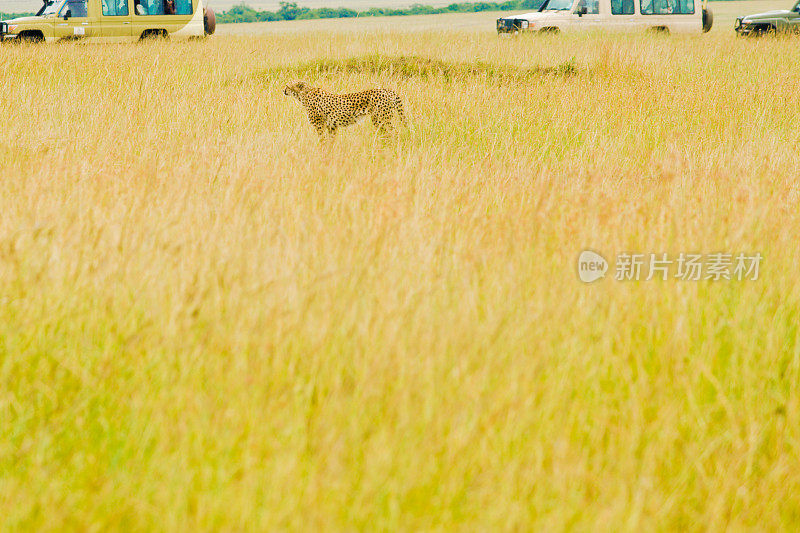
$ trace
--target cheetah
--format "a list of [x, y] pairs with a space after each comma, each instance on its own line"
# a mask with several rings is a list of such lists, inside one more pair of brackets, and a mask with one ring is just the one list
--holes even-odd
[[389, 133], [393, 130], [392, 120], [395, 109], [402, 124], [407, 125], [403, 104], [400, 98], [394, 91], [387, 89], [372, 89], [360, 92], [340, 95], [327, 92], [320, 88], [309, 86], [306, 82], [297, 81], [286, 86], [284, 90], [285, 95], [295, 97], [305, 108], [312, 124], [322, 140], [335, 135], [337, 128], [353, 125], [363, 116], [370, 115], [373, 124], [381, 135]]

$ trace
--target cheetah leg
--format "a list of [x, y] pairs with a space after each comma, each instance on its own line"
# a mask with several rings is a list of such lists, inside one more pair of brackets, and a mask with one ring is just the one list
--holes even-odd
[[391, 119], [389, 116], [388, 120], [385, 114], [378, 114], [376, 113], [371, 115], [372, 123], [376, 128], [380, 136], [384, 137], [390, 134], [392, 130]]
[[385, 109], [382, 114], [382, 119], [387, 132], [391, 133], [394, 128], [392, 122], [392, 111], [389, 109]]
[[406, 127], [408, 126], [408, 123], [403, 104], [402, 100], [397, 94], [393, 94], [394, 102], [394, 107], [399, 117], [401, 124]]
[[310, 118], [310, 122], [315, 129], [320, 139], [323, 139], [325, 135], [325, 122], [323, 118], [318, 116], [313, 116], [313, 114]]
[[376, 113], [371, 115], [371, 120], [374, 126], [379, 130], [381, 129], [382, 125], [380, 120]]

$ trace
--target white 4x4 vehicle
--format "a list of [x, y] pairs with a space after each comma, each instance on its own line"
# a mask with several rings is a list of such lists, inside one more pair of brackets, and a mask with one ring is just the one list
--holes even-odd
[[640, 30], [649, 30], [673, 33], [698, 33], [710, 31], [713, 21], [712, 12], [699, 4], [701, 0], [545, 0], [537, 12], [500, 18], [496, 21], [498, 34], [529, 32], [549, 32], [591, 30], [631, 31]]

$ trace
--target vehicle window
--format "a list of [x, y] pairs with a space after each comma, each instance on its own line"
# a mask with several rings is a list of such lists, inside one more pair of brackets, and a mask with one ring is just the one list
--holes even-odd
[[192, 0], [175, 0], [176, 14], [181, 15], [189, 15], [193, 14]]
[[694, 14], [694, 0], [641, 0], [641, 13], [644, 15], [677, 14]]
[[102, 0], [102, 14], [105, 16], [126, 16], [129, 14], [128, 9], [128, 0]]
[[611, 0], [611, 13], [614, 15], [633, 15], [635, 10], [634, 9], [634, 4], [633, 0]]
[[582, 7], [586, 7], [586, 14], [599, 14], [599, 0], [578, 0], [578, 10]]
[[70, 12], [72, 17], [88, 17], [88, 0], [70, 0], [64, 4], [59, 13], [59, 16], [65, 16], [68, 10]]
[[136, 0], [135, 12], [139, 15], [192, 15], [192, 0]]
[[55, 13], [58, 7], [58, 2], [48, 1], [41, 12], [41, 15], [49, 15]]
[[566, 11], [571, 9], [573, 5], [573, 0], [550, 0], [546, 5], [542, 11], [548, 11], [552, 10], [559, 11]]

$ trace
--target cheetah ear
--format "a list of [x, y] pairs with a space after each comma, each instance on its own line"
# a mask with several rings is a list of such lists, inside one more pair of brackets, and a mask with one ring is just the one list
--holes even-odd
[[306, 87], [306, 83], [302, 81], [298, 81], [296, 85], [296, 87], [300, 90], [304, 89]]

